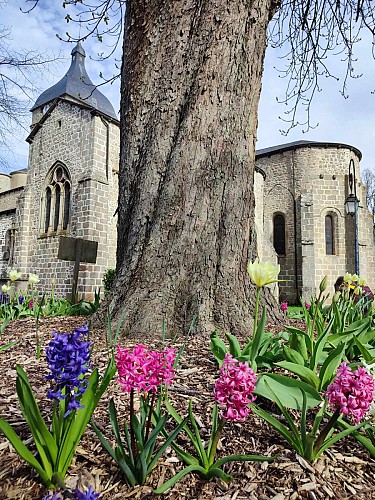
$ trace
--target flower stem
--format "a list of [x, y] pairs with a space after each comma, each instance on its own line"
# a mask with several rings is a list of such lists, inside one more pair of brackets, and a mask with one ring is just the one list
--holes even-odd
[[216, 451], [221, 434], [225, 423], [225, 419], [221, 418], [214, 436], [211, 447], [208, 459], [209, 466], [210, 468], [213, 464], [215, 459]]
[[312, 459], [314, 459], [317, 453], [318, 453], [326, 438], [329, 433], [334, 426], [340, 415], [340, 408], [337, 408], [325, 426], [322, 430], [317, 439], [315, 442], [313, 449], [313, 455]]
[[131, 448], [132, 453], [133, 457], [133, 460], [134, 464], [137, 456], [137, 450], [135, 436], [134, 430], [132, 424], [132, 422], [134, 414], [134, 389], [131, 389], [130, 394], [130, 426]]
[[153, 392], [151, 397], [151, 401], [149, 405], [149, 412], [147, 420], [145, 435], [145, 443], [146, 443], [148, 438], [151, 426], [151, 422], [153, 410], [154, 405], [155, 401], [156, 394]]
[[254, 318], [253, 333], [253, 339], [254, 339], [256, 334], [258, 321], [258, 317], [259, 303], [260, 297], [261, 287], [257, 287], [256, 299], [255, 306]]

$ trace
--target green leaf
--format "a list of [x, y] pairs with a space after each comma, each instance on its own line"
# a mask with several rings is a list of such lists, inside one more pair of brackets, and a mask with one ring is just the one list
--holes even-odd
[[283, 346], [283, 349], [284, 355], [287, 361], [293, 363], [300, 364], [298, 365], [304, 366], [305, 362], [305, 361], [302, 355], [297, 351], [287, 346]]
[[316, 342], [313, 351], [311, 358], [310, 364], [310, 368], [314, 371], [315, 371], [319, 362], [329, 334], [329, 330], [327, 332], [320, 336]]
[[262, 312], [262, 316], [257, 328], [253, 341], [251, 349], [250, 360], [250, 364], [252, 367], [255, 361], [256, 363], [256, 358], [259, 352], [263, 334], [264, 334], [264, 330], [266, 321], [266, 307], [264, 307]]
[[68, 428], [64, 432], [62, 439], [57, 461], [57, 471], [64, 477], [73, 457], [79, 442], [91, 418], [93, 412], [96, 406], [96, 391], [98, 383], [99, 374], [96, 368], [92, 373], [88, 380], [88, 385], [86, 390], [82, 397], [80, 402], [83, 407], [75, 412], [75, 414]]
[[273, 401], [274, 399], [272, 394], [266, 386], [266, 381], [285, 407], [300, 410], [303, 403], [301, 394], [301, 390], [306, 393], [308, 408], [313, 408], [321, 403], [322, 399], [319, 393], [310, 385], [302, 381], [296, 380], [282, 375], [269, 373], [258, 374], [258, 380], [256, 385], [255, 394], [264, 397]]
[[293, 373], [298, 376], [304, 381], [313, 387], [317, 390], [319, 390], [320, 380], [318, 376], [310, 369], [306, 367], [299, 364], [288, 362], [290, 361], [283, 361], [274, 364], [281, 367]]
[[331, 438], [326, 440], [322, 445], [319, 450], [315, 450], [315, 459], [319, 458], [320, 455], [327, 449], [335, 443], [346, 436], [351, 434], [367, 424], [368, 422], [365, 421], [355, 426], [349, 426], [343, 431], [342, 431]]
[[[367, 439], [364, 435], [357, 431], [353, 431], [352, 434], [367, 450], [374, 459], [375, 457], [375, 442], [373, 443], [371, 439]], [[346, 422], [340, 418], [337, 422], [337, 424], [340, 428], [347, 429], [351, 428], [353, 426], [351, 426]], [[367, 434], [370, 429], [365, 429], [365, 430]], [[371, 434], [368, 434], [370, 437], [371, 438]]]
[[[164, 452], [169, 445], [174, 441], [176, 437], [185, 425], [188, 419], [188, 417], [186, 417], [169, 435], [163, 444], [155, 454], [152, 461], [149, 464], [148, 468], [148, 472], [150, 472], [155, 466], [157, 462], [160, 457]], [[160, 429], [157, 433], [157, 436], [160, 432]], [[164, 429], [164, 425], [163, 423], [163, 427]], [[166, 418], [167, 420], [167, 415]]]
[[331, 352], [326, 359], [323, 364], [321, 368], [319, 376], [320, 380], [320, 390], [324, 391], [333, 378], [335, 373], [343, 358], [345, 350], [346, 344], [342, 343]]
[[24, 444], [9, 423], [4, 420], [0, 418], [0, 431], [5, 435], [21, 458], [26, 461], [29, 465], [35, 469], [44, 483], [49, 487], [53, 486], [51, 482], [52, 475], [47, 473], [43, 466], [40, 464], [34, 456]]
[[239, 343], [236, 337], [233, 335], [229, 333], [225, 333], [226, 336], [228, 340], [230, 348], [230, 353], [236, 360], [241, 355], [241, 351], [242, 351]]
[[225, 464], [229, 462], [235, 461], [246, 462], [244, 461], [265, 462], [272, 462], [277, 458], [275, 457], [268, 457], [266, 456], [252, 455], [236, 454], [234, 455], [230, 455], [226, 456], [215, 462], [212, 466], [212, 468], [220, 468]]
[[183, 477], [188, 474], [194, 472], [196, 472], [200, 474], [204, 477], [206, 476], [207, 471], [202, 466], [198, 465], [190, 465], [181, 471], [176, 474], [169, 480], [164, 483], [154, 491], [154, 494], [161, 494], [168, 490], [170, 488], [175, 484]]
[[[114, 433], [117, 445], [119, 449], [119, 452], [124, 456], [126, 455], [125, 451], [123, 447], [120, 431], [119, 429], [117, 413], [113, 398], [110, 399], [109, 408], [109, 412], [110, 420]], [[131, 460], [133, 463], [133, 459], [132, 455], [130, 447], [129, 451], [131, 455]]]
[[307, 350], [312, 351], [311, 341], [307, 333], [301, 330], [297, 329], [293, 327], [285, 326], [287, 331], [292, 334], [289, 342], [291, 347], [299, 352], [303, 357], [306, 361], [308, 359], [308, 355]]
[[217, 431], [218, 423], [218, 406], [215, 402], [213, 409], [212, 416], [212, 421], [210, 438], [207, 447], [207, 454], [209, 457], [211, 453], [211, 449], [214, 439], [215, 435]]
[[16, 383], [16, 389], [21, 410], [33, 436], [35, 444], [39, 453], [42, 464], [47, 474], [51, 477], [54, 471], [58, 451], [56, 443], [54, 439], [41, 416], [40, 411], [34, 396], [26, 373], [20, 365], [16, 365], [17, 378]]
[[295, 441], [295, 439], [291, 431], [283, 424], [277, 419], [267, 412], [259, 407], [258, 405], [253, 404], [252, 409], [254, 413], [262, 418], [271, 425], [274, 429], [278, 431], [295, 450], [300, 452], [299, 443]]
[[204, 467], [208, 468], [209, 463], [207, 454], [206, 453], [199, 431], [198, 426], [194, 417], [192, 409], [192, 401], [190, 398], [189, 405], [189, 418], [195, 434], [195, 439], [193, 442], [194, 446], [195, 446], [201, 461]]
[[371, 348], [370, 350], [362, 344], [358, 338], [354, 337], [353, 339], [361, 354], [365, 362], [371, 364], [373, 361], [373, 357], [371, 353]]
[[219, 366], [220, 368], [222, 364], [226, 354], [228, 353], [227, 348], [224, 342], [218, 335], [216, 331], [213, 331], [211, 334], [210, 348], [212, 353], [218, 362]]

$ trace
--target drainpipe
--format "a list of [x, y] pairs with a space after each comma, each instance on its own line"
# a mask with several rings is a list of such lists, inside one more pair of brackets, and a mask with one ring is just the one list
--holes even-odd
[[293, 149], [292, 158], [292, 173], [293, 179], [292, 177], [293, 187], [293, 204], [294, 226], [294, 270], [295, 286], [297, 298], [297, 302], [300, 298], [300, 295], [298, 281], [298, 258], [297, 253], [298, 249], [297, 236], [297, 203], [296, 199], [295, 178], [295, 152]]

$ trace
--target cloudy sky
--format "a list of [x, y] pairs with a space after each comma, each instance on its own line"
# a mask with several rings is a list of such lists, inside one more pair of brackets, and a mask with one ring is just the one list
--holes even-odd
[[[340, 86], [336, 81], [327, 79], [322, 84], [322, 91], [316, 96], [312, 106], [311, 117], [311, 125], [320, 124], [313, 130], [303, 134], [304, 127], [295, 127], [286, 137], [280, 133], [280, 129], [285, 129], [285, 125], [280, 119], [286, 109], [284, 105], [277, 102], [276, 97], [282, 98], [286, 84], [274, 67], [282, 68], [283, 64], [279, 57], [281, 53], [275, 49], [269, 49], [266, 58], [265, 71], [259, 116], [259, 125], [257, 149], [298, 140], [304, 140], [345, 143], [357, 147], [363, 154], [361, 169], [368, 168], [375, 170], [375, 132], [374, 119], [375, 97], [372, 93], [375, 88], [375, 63], [371, 56], [371, 45], [368, 40], [359, 47], [358, 54], [357, 73], [363, 73], [362, 77], [349, 82], [348, 99], [344, 99], [340, 93]], [[49, 67], [48, 71], [41, 71], [32, 77], [39, 90], [33, 96], [34, 101], [39, 93], [58, 81], [65, 73], [69, 66], [72, 45], [60, 41], [55, 34], [64, 35], [72, 26], [64, 21], [68, 9], [62, 9], [60, 0], [40, 0], [38, 7], [28, 14], [20, 13], [20, 7], [27, 5], [24, 0], [4, 0], [0, 5], [0, 23], [11, 29], [10, 46], [17, 50], [28, 49], [46, 53], [60, 54], [61, 59]], [[94, 83], [100, 83], [99, 72], [103, 72], [105, 76], [110, 77], [117, 73], [115, 56], [105, 62], [95, 61], [95, 55], [103, 51], [102, 44], [92, 39], [85, 43], [86, 54], [90, 54], [93, 59], [86, 60], [88, 72]], [[10, 140], [13, 153], [1, 151], [6, 156], [10, 167], [4, 170], [10, 171], [27, 166], [28, 145], [23, 141], [27, 135], [31, 116], [25, 121], [25, 129], [18, 131]], [[117, 111], [119, 107], [119, 81], [101, 88], [113, 104]], [[342, 73], [342, 67], [339, 63], [340, 55], [333, 62], [333, 68], [337, 65], [338, 74]], [[24, 106], [31, 107], [32, 102], [26, 102]], [[120, 57], [119, 50], [116, 57]]]

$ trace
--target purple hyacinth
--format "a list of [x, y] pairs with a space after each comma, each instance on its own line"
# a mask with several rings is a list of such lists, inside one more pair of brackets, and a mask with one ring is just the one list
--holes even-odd
[[50, 398], [57, 401], [63, 399], [68, 398], [68, 408], [65, 416], [73, 411], [83, 407], [80, 404], [80, 398], [87, 388], [87, 382], [84, 377], [89, 368], [90, 354], [90, 343], [87, 339], [88, 333], [88, 327], [87, 323], [84, 327], [75, 329], [73, 333], [58, 333], [53, 330], [54, 339], [50, 343], [46, 350], [46, 357], [49, 368], [51, 372], [46, 378], [48, 380], [53, 380], [55, 384], [54, 390], [48, 390], [46, 395]]
[[[100, 495], [99, 494], [94, 492], [91, 486], [89, 486], [89, 487], [86, 492], [87, 493], [82, 492], [77, 488], [74, 489], [71, 494], [67, 493], [68, 496], [65, 498], [72, 498], [76, 500], [94, 500], [98, 499]], [[62, 499], [66, 497], [65, 496], [61, 496], [61, 493], [57, 491], [56, 493], [56, 491], [52, 494], [51, 494], [44, 496], [43, 500], [64, 500]]]
[[99, 498], [99, 494], [94, 492], [91, 486], [90, 485], [88, 489], [85, 494], [77, 489], [73, 490], [73, 494], [76, 496], [74, 498], [77, 500], [97, 500], [95, 499]]
[[8, 294], [1, 291], [0, 292], [0, 305], [1, 305], [9, 303], [9, 296]]

